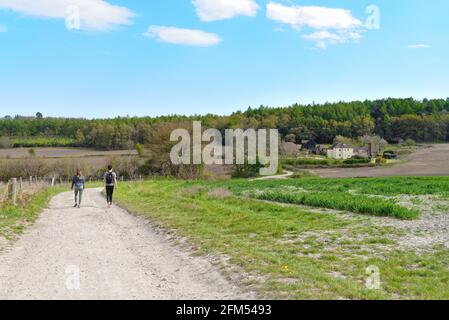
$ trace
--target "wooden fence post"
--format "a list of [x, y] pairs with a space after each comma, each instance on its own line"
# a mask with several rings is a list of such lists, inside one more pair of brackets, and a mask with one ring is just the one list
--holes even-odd
[[29, 178], [29, 185], [31, 186], [33, 181], [33, 177], [31, 175]]
[[15, 205], [17, 204], [17, 178], [13, 178], [9, 180], [8, 187], [8, 200], [11, 201], [12, 204]]
[[54, 187], [55, 185], [55, 179], [54, 175], [51, 182], [51, 186]]
[[19, 182], [19, 189], [22, 190], [23, 188], [23, 179], [24, 178], [20, 177]]

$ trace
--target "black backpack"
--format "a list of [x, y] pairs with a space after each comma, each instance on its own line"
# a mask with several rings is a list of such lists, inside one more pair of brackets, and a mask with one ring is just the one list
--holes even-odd
[[110, 185], [114, 184], [114, 176], [112, 172], [108, 172], [106, 176], [106, 184]]

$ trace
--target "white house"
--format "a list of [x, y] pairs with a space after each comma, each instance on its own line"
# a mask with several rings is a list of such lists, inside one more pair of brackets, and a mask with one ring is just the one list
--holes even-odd
[[330, 158], [341, 160], [351, 159], [354, 155], [354, 148], [353, 148], [346, 144], [342, 143], [337, 143], [332, 146], [332, 148], [328, 149], [327, 152], [327, 156]]

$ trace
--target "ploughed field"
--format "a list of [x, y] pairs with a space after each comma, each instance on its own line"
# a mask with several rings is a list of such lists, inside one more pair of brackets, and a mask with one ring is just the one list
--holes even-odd
[[[33, 148], [35, 152], [35, 157], [44, 158], [54, 158], [77, 157], [77, 158], [84, 157], [97, 157], [114, 156], [118, 156], [137, 155], [136, 151], [132, 150], [126, 150], [104, 151], [91, 149], [75, 148], [50, 148]], [[23, 158], [30, 157], [29, 152], [30, 148], [11, 148], [9, 149], [0, 149], [0, 158]]]
[[13, 177], [28, 179], [31, 176], [36, 176], [40, 178], [50, 179], [53, 177], [66, 179], [72, 176], [77, 168], [81, 169], [83, 173], [86, 177], [99, 177], [104, 171], [108, 164], [113, 164], [120, 175], [128, 177], [132, 176], [139, 160], [136, 151], [132, 150], [105, 151], [99, 150], [71, 148], [47, 148], [33, 148], [34, 152], [30, 154], [30, 148], [0, 149], [0, 181], [7, 181]]
[[405, 161], [390, 167], [377, 167], [355, 168], [341, 168], [319, 169], [310, 170], [310, 171], [323, 177], [339, 178], [360, 177], [374, 177], [397, 176], [449, 176], [449, 144], [433, 144], [420, 149], [417, 151], [409, 155]]

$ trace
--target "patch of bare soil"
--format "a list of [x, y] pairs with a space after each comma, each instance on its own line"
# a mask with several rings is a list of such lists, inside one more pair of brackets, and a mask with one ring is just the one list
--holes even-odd
[[[49, 147], [47, 148], [33, 148], [36, 153], [35, 157], [42, 158], [53, 158], [76, 157], [115, 156], [120, 156], [137, 155], [137, 152], [134, 150], [126, 150], [104, 151], [91, 149], [75, 148], [53, 148]], [[29, 157], [29, 148], [13, 148], [9, 149], [0, 149], [0, 158], [25, 158]]]
[[441, 246], [449, 248], [449, 201], [440, 198], [436, 196], [401, 196], [396, 198], [398, 204], [411, 208], [418, 208], [421, 213], [418, 220], [401, 220], [390, 218], [374, 219], [373, 222], [375, 225], [390, 226], [404, 231], [404, 235], [397, 239], [399, 247], [419, 251], [427, 251], [431, 250], [436, 246]]

